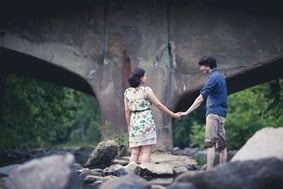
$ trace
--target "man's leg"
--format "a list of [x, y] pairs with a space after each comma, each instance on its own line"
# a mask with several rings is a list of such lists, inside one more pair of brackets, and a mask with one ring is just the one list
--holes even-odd
[[219, 152], [219, 164], [222, 164], [227, 162], [227, 148], [224, 148], [223, 150]]
[[212, 169], [214, 165], [215, 155], [215, 145], [217, 138], [218, 126], [217, 128], [218, 122], [217, 115], [213, 114], [208, 114], [206, 118], [206, 127], [205, 140], [205, 144], [207, 156], [207, 170], [211, 170]]
[[130, 162], [133, 162], [138, 163], [140, 152], [141, 151], [141, 147], [139, 146], [137, 147], [132, 147], [131, 150]]
[[215, 155], [215, 148], [214, 146], [212, 147], [208, 147], [206, 148], [207, 156], [207, 169], [208, 171], [212, 169], [214, 165]]
[[224, 126], [225, 118], [220, 116], [220, 121], [218, 137], [217, 144], [216, 146], [218, 146], [219, 154], [219, 164], [222, 164], [227, 162], [227, 147], [226, 134]]

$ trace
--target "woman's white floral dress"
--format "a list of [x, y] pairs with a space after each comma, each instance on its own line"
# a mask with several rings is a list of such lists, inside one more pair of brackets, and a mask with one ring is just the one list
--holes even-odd
[[127, 101], [129, 109], [131, 112], [130, 120], [129, 137], [129, 146], [132, 147], [140, 146], [145, 145], [149, 145], [156, 144], [157, 142], [156, 125], [155, 125], [153, 113], [151, 109], [150, 110], [151, 103], [147, 95], [147, 92], [151, 92], [152, 90], [150, 87], [146, 86], [140, 86], [142, 87], [134, 88], [130, 87], [125, 90], [124, 95]]

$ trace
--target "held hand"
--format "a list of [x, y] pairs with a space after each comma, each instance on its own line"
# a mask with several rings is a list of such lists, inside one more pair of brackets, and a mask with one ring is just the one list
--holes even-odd
[[179, 113], [181, 116], [182, 117], [187, 115], [189, 113], [185, 112], [179, 112]]
[[179, 111], [178, 113], [174, 113], [173, 119], [174, 118], [178, 120], [181, 119], [181, 115]]

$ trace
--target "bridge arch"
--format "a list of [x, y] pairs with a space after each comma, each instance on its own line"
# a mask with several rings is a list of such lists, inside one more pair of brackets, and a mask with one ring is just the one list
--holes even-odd
[[[24, 76], [28, 76], [34, 78], [39, 79], [70, 88], [83, 92], [90, 95], [95, 96], [95, 94], [90, 85], [86, 80], [77, 74], [57, 65], [52, 64], [45, 60], [40, 59], [36, 57], [22, 53], [12, 50], [0, 47], [0, 58], [1, 62], [0, 67], [2, 80], [5, 81], [5, 77], [10, 74], [16, 74]], [[1, 91], [4, 91], [6, 89], [1, 88]], [[1, 81], [1, 87], [3, 84]]]

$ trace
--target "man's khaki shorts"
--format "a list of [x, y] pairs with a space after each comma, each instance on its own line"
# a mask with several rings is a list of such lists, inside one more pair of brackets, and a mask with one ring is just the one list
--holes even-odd
[[224, 126], [225, 118], [216, 114], [208, 114], [206, 118], [206, 125], [205, 142], [205, 146], [206, 148], [215, 146], [216, 150], [221, 151], [226, 148], [227, 144], [226, 139], [226, 135]]

